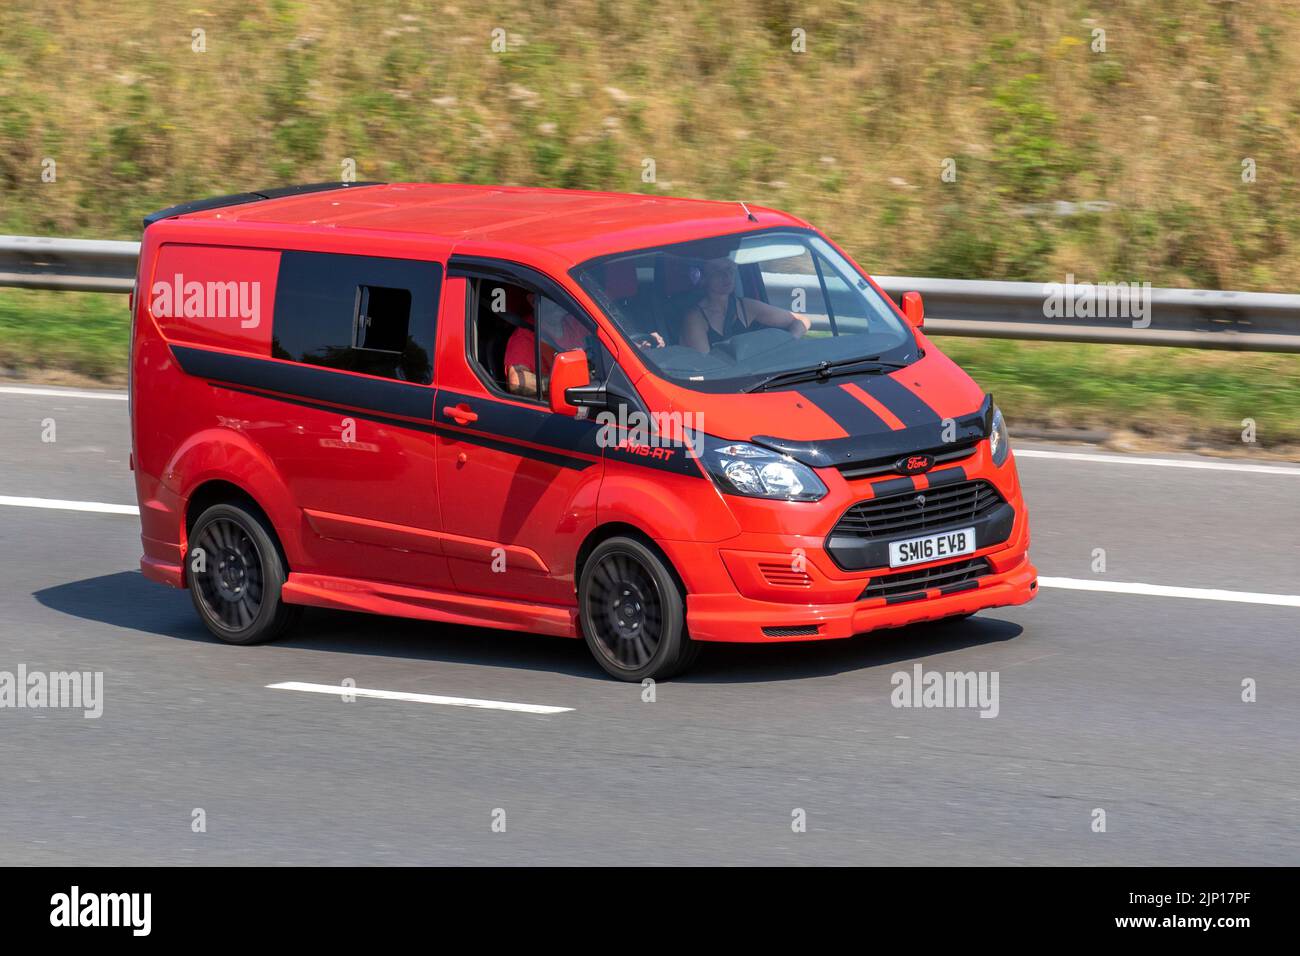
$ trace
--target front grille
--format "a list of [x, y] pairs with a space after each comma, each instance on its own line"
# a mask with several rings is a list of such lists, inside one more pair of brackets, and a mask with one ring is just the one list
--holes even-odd
[[989, 482], [980, 479], [886, 496], [861, 502], [850, 507], [832, 530], [832, 535], [847, 535], [867, 539], [886, 537], [895, 538], [981, 518], [1003, 503], [1003, 498]]
[[859, 596], [859, 600], [906, 595], [924, 596], [925, 591], [937, 588], [948, 588], [954, 585], [974, 585], [977, 579], [990, 573], [991, 568], [986, 558], [973, 558], [925, 569], [898, 573], [873, 579]]
[[[854, 480], [895, 472], [899, 455], [894, 455], [885, 459], [876, 459], [864, 461], [838, 462], [834, 466], [846, 480]], [[930, 454], [934, 459], [935, 467], [962, 460], [970, 456], [976, 449], [978, 442], [955, 446], [949, 445], [934, 449], [920, 450], [911, 454]]]
[[811, 636], [819, 633], [820, 625], [799, 625], [795, 626], [766, 626], [762, 628], [764, 635], [771, 637]]

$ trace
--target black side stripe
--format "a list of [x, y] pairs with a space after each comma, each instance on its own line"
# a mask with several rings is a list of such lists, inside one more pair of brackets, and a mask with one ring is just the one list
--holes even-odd
[[185, 373], [198, 377], [298, 396], [350, 407], [429, 421], [433, 418], [434, 391], [432, 387], [343, 373], [309, 365], [225, 353], [173, 344], [169, 347]]
[[432, 434], [436, 433], [440, 430], [431, 422], [418, 422], [395, 418], [307, 400], [291, 396], [276, 394], [210, 379], [207, 384], [244, 394], [321, 411], [342, 415], [386, 425], [405, 428]]
[[944, 595], [976, 589], [980, 586], [978, 580], [969, 580], [944, 586], [939, 589], [940, 595]]
[[[268, 399], [427, 433], [438, 434], [562, 467], [581, 471], [605, 456], [644, 467], [700, 478], [705, 477], [696, 459], [683, 447], [675, 448], [667, 460], [599, 446], [598, 436], [601, 426], [593, 419], [577, 419], [554, 414], [543, 408], [529, 409], [477, 395], [465, 395], [428, 386], [358, 376], [324, 368], [172, 344], [170, 348], [183, 371], [217, 386]], [[441, 409], [464, 402], [471, 405], [481, 417], [474, 428], [445, 427], [455, 423]], [[511, 439], [552, 447], [543, 449], [514, 444]], [[565, 450], [591, 456], [566, 455]], [[438, 407], [435, 421], [435, 396]]]
[[541, 407], [530, 408], [481, 396], [439, 389], [435, 420], [441, 424], [454, 424], [456, 420], [444, 412], [447, 408], [465, 404], [478, 415], [477, 421], [466, 429], [475, 433], [483, 432], [497, 437], [514, 439], [592, 455], [598, 458], [601, 452], [596, 440], [598, 427], [592, 419], [582, 420], [566, 416], [556, 415]]
[[461, 436], [486, 433], [503, 438], [520, 440], [592, 456], [697, 478], [705, 477], [698, 463], [684, 444], [667, 448], [668, 456], [640, 455], [611, 445], [601, 448], [601, 432], [606, 431], [606, 440], [613, 440], [616, 429], [606, 429], [596, 417], [580, 419], [551, 413], [548, 409], [524, 407], [475, 395], [438, 390], [436, 417], [440, 423], [449, 424], [455, 421], [444, 409], [464, 403], [479, 415], [475, 424], [455, 433]]
[[475, 432], [456, 430], [436, 426], [435, 431], [440, 435], [484, 447], [512, 454], [564, 468], [581, 471], [600, 462], [520, 445]]
[[429, 423], [415, 422], [366, 413], [277, 394], [273, 394], [216, 381], [209, 381], [211, 385], [253, 396], [317, 410], [344, 415], [380, 424], [450, 437], [480, 446], [487, 447], [565, 468], [582, 470], [598, 462], [555, 452], [518, 445], [484, 435], [461, 431]]
[[826, 414], [850, 436], [866, 433], [890, 430], [883, 420], [859, 400], [835, 384], [797, 387], [795, 391], [802, 397], [811, 402]]

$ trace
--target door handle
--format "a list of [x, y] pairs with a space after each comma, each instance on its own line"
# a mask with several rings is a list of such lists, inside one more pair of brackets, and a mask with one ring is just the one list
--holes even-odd
[[454, 420], [457, 424], [464, 425], [478, 420], [478, 415], [463, 403], [456, 406], [444, 406], [443, 413]]

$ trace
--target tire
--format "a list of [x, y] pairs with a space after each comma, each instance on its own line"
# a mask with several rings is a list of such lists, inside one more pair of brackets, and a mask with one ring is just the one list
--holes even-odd
[[684, 597], [665, 561], [644, 543], [628, 537], [614, 537], [598, 545], [583, 566], [578, 592], [580, 616], [584, 638], [595, 659], [608, 674], [623, 681], [638, 682], [648, 678], [659, 680], [681, 673], [696, 661], [702, 645], [691, 640], [686, 630]]
[[[265, 520], [239, 504], [222, 502], [206, 509], [195, 522], [190, 540], [187, 569], [189, 588], [198, 615], [210, 632], [221, 641], [235, 645], [250, 645], [274, 640], [296, 623], [301, 614], [302, 607], [283, 603], [281, 589], [287, 577], [287, 567], [271, 529]], [[203, 571], [194, 571], [196, 551], [203, 551]]]

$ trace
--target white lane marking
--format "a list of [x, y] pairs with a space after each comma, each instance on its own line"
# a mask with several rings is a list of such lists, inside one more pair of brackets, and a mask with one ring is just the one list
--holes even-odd
[[1292, 607], [1300, 607], [1300, 596], [1292, 595], [1235, 591], [1216, 589], [1181, 587], [1136, 583], [1117, 582], [1040, 576], [1037, 581], [1041, 587], [1077, 590], [1219, 601]]
[[124, 392], [106, 390], [102, 392], [70, 389], [28, 387], [14, 386], [0, 386], [0, 393], [83, 399], [92, 399], [126, 401], [129, 396]]
[[535, 714], [554, 714], [573, 711], [573, 708], [446, 696], [349, 687], [291, 681], [268, 685], [267, 689], [289, 690], [302, 692], [341, 695], [348, 694], [359, 697], [508, 711]]
[[0, 495], [0, 506], [7, 506], [115, 514], [139, 515], [139, 506], [97, 502], [6, 496]]
[[1300, 476], [1300, 467], [1243, 463], [1224, 461], [1165, 459], [1115, 455], [1062, 452], [1023, 448], [1014, 450], [1016, 458], [1036, 458], [1160, 467], [1167, 467]]

